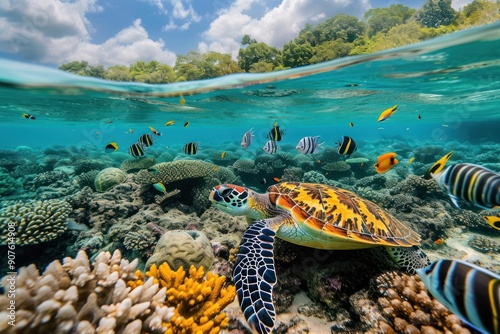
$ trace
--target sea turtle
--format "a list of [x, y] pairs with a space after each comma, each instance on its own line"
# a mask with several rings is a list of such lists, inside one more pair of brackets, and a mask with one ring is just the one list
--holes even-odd
[[263, 195], [248, 188], [231, 184], [222, 184], [214, 187], [211, 192], [209, 198], [216, 208], [233, 215], [244, 215], [254, 221], [247, 229], [243, 235], [233, 272], [239, 303], [246, 320], [254, 332], [262, 334], [270, 332], [273, 328], [276, 315], [272, 297], [272, 290], [277, 280], [274, 266], [273, 247], [275, 236], [292, 243], [320, 249], [335, 250], [349, 250], [384, 246], [398, 266], [411, 273], [430, 264], [426, 254], [418, 248], [421, 239], [418, 234], [372, 202], [344, 189], [320, 184], [292, 182], [282, 182], [269, 187]]

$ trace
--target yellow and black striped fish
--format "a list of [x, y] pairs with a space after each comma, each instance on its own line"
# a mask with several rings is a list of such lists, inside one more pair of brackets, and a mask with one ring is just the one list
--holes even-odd
[[460, 318], [482, 332], [487, 333], [500, 333], [500, 276], [492, 272], [480, 267], [461, 260], [440, 259], [427, 267], [416, 270], [423, 282], [435, 298]]
[[143, 147], [148, 147], [153, 145], [153, 140], [150, 134], [145, 134], [141, 136], [140, 135], [139, 142], [142, 146]]
[[144, 156], [144, 152], [141, 146], [137, 143], [130, 145], [128, 152], [129, 154], [136, 158]]
[[277, 142], [282, 140], [282, 136], [284, 135], [284, 131], [278, 126], [273, 126], [273, 127], [268, 134], [268, 138], [273, 141]]
[[458, 199], [467, 201], [483, 209], [492, 209], [500, 208], [500, 174], [494, 172], [484, 167], [474, 164], [462, 163], [449, 166], [447, 169], [437, 174], [433, 174], [433, 177], [443, 190], [444, 189], [450, 197], [453, 203], [459, 208]]
[[36, 117], [30, 114], [24, 113], [23, 112], [22, 116], [27, 119], [34, 120], [36, 119]]
[[114, 152], [118, 150], [118, 144], [115, 142], [111, 142], [107, 144], [105, 148], [105, 152], [108, 153]]
[[451, 151], [434, 163], [428, 170], [423, 177], [425, 179], [432, 179], [432, 174], [436, 174], [440, 172], [445, 166], [446, 163], [449, 159], [453, 153], [453, 151]]
[[196, 154], [199, 146], [199, 144], [194, 142], [190, 142], [186, 144], [185, 145], [183, 149], [184, 153], [189, 154], [187, 155], [192, 155]]
[[348, 157], [357, 150], [357, 148], [356, 144], [352, 138], [348, 136], [343, 136], [342, 140], [337, 141], [338, 153], [341, 154], [345, 155]]

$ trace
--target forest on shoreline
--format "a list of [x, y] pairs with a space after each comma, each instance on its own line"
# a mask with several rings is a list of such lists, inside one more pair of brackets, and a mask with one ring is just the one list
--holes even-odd
[[297, 37], [279, 49], [258, 41], [247, 35], [243, 36], [237, 60], [233, 60], [230, 54], [214, 52], [202, 53], [193, 50], [184, 55], [178, 55], [174, 67], [153, 60], [148, 62], [138, 61], [128, 66], [116, 65], [106, 68], [101, 65], [92, 66], [85, 61], [75, 61], [60, 65], [59, 69], [76, 74], [116, 81], [140, 82], [158, 84], [213, 78], [235, 73], [255, 73], [266, 72], [312, 64], [352, 55], [366, 54], [422, 41], [463, 29], [493, 22], [500, 19], [500, 1], [484, 0], [475, 0], [457, 12], [451, 6], [452, 0], [428, 0], [418, 11], [400, 4], [392, 5], [386, 8], [374, 8], [367, 11], [361, 21], [354, 16], [338, 14], [316, 25], [306, 24]]

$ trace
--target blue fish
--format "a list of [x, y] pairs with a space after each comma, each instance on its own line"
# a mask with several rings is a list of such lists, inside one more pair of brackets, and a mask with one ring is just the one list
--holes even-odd
[[432, 295], [441, 303], [465, 322], [483, 333], [500, 333], [500, 276], [492, 272], [480, 267], [464, 261], [456, 260], [442, 259], [434, 262], [425, 268], [415, 270]]

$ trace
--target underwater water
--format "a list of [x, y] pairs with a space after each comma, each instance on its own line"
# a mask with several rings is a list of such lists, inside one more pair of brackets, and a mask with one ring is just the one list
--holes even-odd
[[[207, 222], [216, 215], [207, 198], [214, 180], [241, 184], [262, 192], [279, 180], [325, 183], [349, 189], [375, 202], [418, 232], [422, 238], [422, 246], [433, 260], [440, 257], [469, 259], [496, 273], [500, 272], [499, 233], [481, 219], [484, 211], [467, 202], [458, 210], [440, 188], [419, 192], [418, 187], [408, 188], [413, 176], [422, 176], [434, 162], [450, 151], [454, 152], [448, 163], [476, 163], [500, 173], [500, 22], [455, 33], [424, 42], [374, 54], [349, 57], [309, 66], [263, 74], [239, 74], [208, 80], [160, 85], [112, 82], [77, 76], [49, 68], [0, 59], [0, 203], [3, 224], [15, 211], [6, 210], [14, 205], [36, 201], [63, 200], [69, 203], [68, 224], [46, 240], [24, 241], [17, 248], [16, 268], [34, 263], [41, 269], [53, 260], [75, 255], [82, 248], [92, 257], [100, 251], [119, 249], [129, 260], [138, 257], [142, 266], [152, 254], [160, 235], [145, 226], [151, 223], [168, 230], [196, 227], [207, 234], [212, 243], [226, 247], [226, 252], [218, 253], [219, 272], [230, 277], [229, 251], [244, 232], [244, 225], [234, 228]], [[365, 332], [370, 326], [356, 310], [348, 306], [350, 296], [374, 283], [371, 279], [382, 272], [372, 268], [377, 252], [352, 268], [367, 273], [358, 281], [345, 281], [350, 275], [347, 268], [316, 277], [319, 287], [304, 287], [309, 278], [288, 272], [293, 262], [285, 256], [278, 257], [278, 282], [292, 295], [304, 292], [316, 302], [340, 292], [348, 294], [340, 306], [326, 303], [330, 309], [321, 326], [307, 323], [313, 333], [329, 327], [334, 332]], [[179, 188], [181, 194], [158, 200], [157, 178], [140, 179], [141, 168], [124, 167], [139, 162], [127, 152], [142, 134], [150, 134], [154, 143], [144, 149], [144, 158], [155, 158], [144, 169], [163, 162], [174, 163], [185, 160], [206, 162], [191, 168], [205, 169], [217, 174], [206, 179], [201, 175], [164, 184], [167, 192]], [[94, 182], [97, 172], [108, 167], [121, 168], [127, 175], [126, 187], [97, 192]], [[320, 136], [319, 141], [324, 143], [317, 153], [305, 155], [297, 151], [296, 145], [304, 136]], [[376, 173], [374, 166], [378, 157], [387, 152], [395, 152], [400, 163], [386, 173]], [[358, 162], [346, 162], [346, 156], [338, 153], [337, 142], [347, 135], [356, 142], [357, 150], [352, 155]], [[263, 149], [275, 124], [283, 131], [276, 154], [267, 154]], [[243, 134], [252, 128], [255, 136], [247, 150], [240, 146]], [[348, 261], [357, 255], [328, 255], [310, 267], [328, 260]], [[398, 110], [387, 119], [377, 123], [378, 115], [396, 104]], [[140, 247], [126, 235], [132, 232], [149, 239]], [[196, 154], [186, 154], [182, 149], [190, 141], [199, 144]], [[341, 307], [354, 320], [347, 322], [330, 310]], [[294, 248], [288, 252], [302, 256], [314, 257], [312, 251]], [[104, 148], [113, 141], [119, 146], [115, 152], [107, 153]], [[298, 314], [284, 305], [278, 313]], [[161, 136], [154, 136], [149, 127], [159, 130]], [[3, 238], [1, 252], [7, 254]], [[24, 118], [23, 114], [33, 115], [35, 119]], [[216, 221], [230, 219], [226, 215]]]

